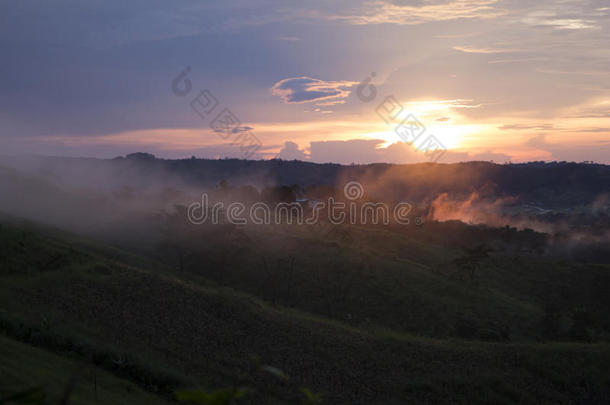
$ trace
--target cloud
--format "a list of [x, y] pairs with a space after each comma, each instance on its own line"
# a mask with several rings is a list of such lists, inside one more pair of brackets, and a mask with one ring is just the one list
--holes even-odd
[[589, 132], [590, 133], [606, 133], [610, 134], [610, 128], [606, 127], [593, 127], [591, 128], [581, 128], [570, 130], [570, 132], [585, 133]]
[[482, 48], [463, 46], [454, 46], [453, 49], [459, 51], [467, 53], [491, 54], [504, 53], [520, 52], [520, 49], [500, 48]]
[[300, 77], [290, 78], [282, 80], [274, 84], [271, 89], [271, 94], [281, 97], [285, 103], [303, 103], [327, 100], [339, 101], [349, 96], [350, 92], [350, 88], [359, 83], [350, 81], [325, 81], [304, 76]]
[[600, 21], [606, 17], [606, 10], [594, 9], [593, 1], [576, 1], [564, 0], [555, 2], [539, 2], [535, 6], [530, 8], [529, 12], [521, 18], [520, 22], [535, 27], [549, 27], [555, 30], [588, 30], [599, 29], [604, 22]]
[[[238, 126], [232, 129], [231, 128], [231, 133], [236, 134], [253, 130], [255, 128], [253, 128], [249, 126]], [[219, 133], [225, 133], [225, 129], [216, 129], [212, 131], [214, 132]]]
[[555, 74], [566, 75], [575, 75], [596, 76], [610, 76], [610, 71], [606, 70], [567, 70], [551, 69], [539, 68], [535, 70], [541, 73]]
[[[210, 89], [222, 107], [231, 108], [242, 122], [256, 127], [256, 134], [277, 153], [287, 140], [294, 140], [306, 151], [310, 141], [365, 137], [389, 139], [374, 109], [386, 95], [395, 95], [409, 112], [416, 112], [428, 128], [438, 124], [448, 138], [453, 130], [469, 130], [458, 137], [479, 153], [491, 146], [485, 128], [499, 135], [492, 148], [505, 147], [521, 159], [551, 155], [522, 147], [523, 139], [544, 131], [565, 150], [609, 138], [610, 98], [608, 30], [610, 14], [601, 0], [543, 0], [535, 3], [524, 0], [472, 1], [460, 0], [338, 0], [334, 2], [316, 0], [279, 6], [271, 0], [239, 0], [219, 3], [184, 0], [178, 6], [158, 0], [136, 0], [125, 5], [117, 0], [90, 2], [75, 9], [68, 0], [50, 4], [41, 0], [8, 3], [3, 9], [5, 24], [0, 24], [0, 37], [4, 57], [0, 69], [0, 153], [33, 151], [39, 153], [96, 155], [123, 154], [132, 150], [130, 140], [116, 134], [143, 132], [133, 143], [140, 150], [155, 148], [178, 154], [221, 141], [208, 127], [216, 112], [206, 122], [188, 106], [199, 90]], [[376, 71], [377, 100], [368, 104], [355, 101], [355, 83], [320, 80], [362, 79]], [[194, 92], [186, 97], [176, 97], [168, 90], [172, 80], [188, 65]], [[371, 159], [404, 159], [402, 152], [379, 151], [374, 145], [361, 153]], [[92, 139], [86, 144], [39, 138], [45, 135]], [[276, 87], [280, 100], [269, 91], [270, 86], [284, 78], [293, 78]], [[190, 129], [193, 134], [178, 136], [181, 129]], [[520, 53], [500, 53], [520, 49]]]
[[[344, 141], [318, 141], [310, 143], [310, 161], [324, 163], [330, 162], [343, 164], [387, 163], [402, 164], [424, 162], [429, 161], [429, 156], [412, 145], [401, 142], [394, 143], [386, 147], [382, 147], [385, 141], [377, 139], [353, 139]], [[510, 155], [489, 150], [477, 153], [471, 153], [467, 151], [461, 151], [447, 150], [437, 163], [449, 163], [471, 161], [493, 161], [499, 163], [503, 163], [512, 160]]]
[[589, 112], [582, 115], [575, 116], [574, 118], [610, 118], [610, 110], [604, 111], [605, 110], [601, 110], [598, 112]]
[[525, 146], [545, 151], [549, 153], [551, 159], [559, 161], [592, 161], [600, 163], [608, 163], [608, 156], [610, 156], [610, 144], [602, 142], [592, 142], [588, 145], [578, 145], [554, 143], [548, 142], [545, 134], [540, 134], [529, 139], [525, 142]]
[[433, 36], [436, 38], [447, 39], [454, 39], [470, 37], [476, 36], [480, 34], [481, 33], [475, 32], [471, 32], [469, 33], [449, 34], [442, 34]]
[[610, 99], [588, 105], [580, 106], [576, 108], [574, 113], [570, 115], [566, 115], [565, 117], [570, 118], [610, 118]]
[[480, 108], [481, 104], [474, 103], [474, 100], [470, 99], [453, 99], [449, 100], [424, 100], [410, 101], [405, 103], [406, 106], [416, 108], [420, 108], [426, 111], [430, 111], [452, 109], [469, 109]]
[[503, 130], [532, 130], [541, 131], [552, 130], [556, 129], [553, 124], [505, 124], [498, 127], [498, 129]]
[[322, 106], [329, 106], [341, 104], [345, 104], [347, 102], [344, 100], [332, 100], [330, 101], [320, 102], [315, 105]]
[[576, 18], [556, 18], [555, 13], [540, 12], [532, 13], [522, 19], [522, 22], [529, 25], [541, 27], [544, 26], [548, 26], [558, 30], [571, 30], [590, 29], [597, 28], [595, 21], [586, 19]]
[[539, 57], [532, 57], [530, 58], [522, 58], [504, 59], [490, 60], [486, 63], [493, 64], [516, 63], [527, 62], [543, 61], [547, 60], [547, 58]]
[[401, 1], [378, 0], [378, 1], [367, 2], [360, 12], [350, 15], [335, 15], [328, 18], [345, 21], [351, 24], [402, 24], [410, 25], [436, 21], [447, 21], [459, 19], [473, 19], [494, 18], [504, 14], [504, 12], [493, 7], [498, 2], [494, 0], [460, 0], [429, 2], [419, 5], [405, 4]]
[[379, 139], [352, 139], [343, 141], [315, 141], [310, 143], [310, 160], [319, 163], [334, 162], [332, 163], [349, 164], [354, 163], [361, 164], [385, 162], [386, 163], [410, 163], [427, 160], [425, 155], [412, 147], [404, 143], [399, 143], [393, 144], [386, 148], [380, 146], [386, 142]]
[[303, 150], [299, 149], [298, 144], [290, 141], [286, 141], [283, 148], [279, 151], [278, 158], [285, 160], [302, 160], [300, 161], [306, 160], [308, 156]]

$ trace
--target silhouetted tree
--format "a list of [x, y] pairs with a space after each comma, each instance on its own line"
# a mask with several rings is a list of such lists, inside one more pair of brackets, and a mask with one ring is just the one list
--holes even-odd
[[486, 258], [489, 257], [489, 253], [494, 250], [483, 244], [473, 247], [475, 248], [463, 248], [464, 255], [453, 260], [453, 262], [461, 271], [469, 274], [470, 281], [473, 282], [475, 277], [475, 273], [479, 266], [481, 261]]

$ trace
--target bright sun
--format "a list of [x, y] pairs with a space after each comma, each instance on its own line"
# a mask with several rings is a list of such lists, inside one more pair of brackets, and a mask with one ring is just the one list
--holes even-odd
[[[430, 135], [434, 135], [447, 149], [458, 149], [467, 146], [469, 135], [475, 135], [482, 130], [482, 126], [470, 124], [456, 124], [449, 121], [443, 122], [434, 122], [428, 125], [424, 124], [426, 130], [422, 136], [414, 143], [416, 145]], [[391, 127], [386, 131], [370, 132], [363, 135], [367, 139], [380, 139], [384, 141], [379, 147], [385, 148], [397, 142], [402, 142], [401, 138], [396, 133]]]
[[[428, 136], [433, 135], [448, 149], [458, 149], [467, 146], [469, 136], [475, 135], [479, 133], [483, 130], [482, 126], [468, 123], [464, 116], [459, 113], [460, 109], [474, 108], [470, 100], [455, 99], [457, 100], [446, 100], [416, 101], [404, 103], [404, 110], [399, 115], [398, 120], [401, 120], [413, 113], [426, 129], [425, 133], [422, 136], [421, 142]], [[381, 139], [385, 141], [381, 147], [386, 147], [401, 140], [391, 127], [387, 130], [367, 134], [367, 137]], [[417, 145], [419, 140], [414, 143]]]

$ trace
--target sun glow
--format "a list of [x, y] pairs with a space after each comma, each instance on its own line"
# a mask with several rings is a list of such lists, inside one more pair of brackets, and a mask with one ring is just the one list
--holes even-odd
[[[459, 124], [455, 125], [451, 124], [434, 124], [426, 127], [426, 131], [412, 144], [416, 147], [429, 136], [433, 135], [448, 149], [461, 149], [469, 145], [468, 139], [470, 135], [474, 135], [483, 130], [483, 126], [479, 125], [475, 125]], [[378, 139], [384, 141], [379, 147], [386, 148], [395, 143], [404, 142], [396, 133], [392, 128], [386, 131], [370, 132], [360, 136], [367, 139]]]

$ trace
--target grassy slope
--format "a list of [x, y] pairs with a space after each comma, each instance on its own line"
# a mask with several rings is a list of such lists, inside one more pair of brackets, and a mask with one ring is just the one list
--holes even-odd
[[[356, 325], [367, 322], [405, 332], [438, 337], [452, 336], [457, 322], [463, 318], [476, 321], [484, 327], [509, 330], [512, 340], [534, 340], [539, 338], [538, 329], [546, 303], [561, 291], [586, 283], [591, 271], [583, 271], [571, 265], [559, 270], [555, 263], [515, 263], [502, 256], [488, 260], [478, 271], [474, 285], [466, 279], [457, 279], [450, 263], [461, 251], [420, 239], [419, 229], [403, 233], [355, 228], [350, 230], [351, 241], [342, 241], [340, 235], [333, 234], [320, 236], [296, 228], [279, 227], [268, 231], [249, 230], [250, 239], [241, 252], [230, 255], [230, 265], [218, 274], [208, 271], [219, 264], [204, 266], [206, 254], [196, 253], [208, 243], [205, 238], [193, 238], [192, 255], [184, 260], [189, 274], [197, 273], [279, 304], [330, 317]], [[566, 315], [574, 309], [580, 300], [564, 298]], [[294, 269], [288, 265], [288, 258], [294, 258]]]
[[[253, 398], [296, 399], [285, 385], [268, 376], [254, 373], [250, 355], [259, 355], [265, 363], [284, 369], [296, 383], [326, 394], [327, 403], [396, 403], [408, 400], [437, 402], [558, 403], [585, 399], [601, 403], [608, 398], [610, 383], [610, 349], [607, 344], [498, 344], [417, 338], [388, 329], [358, 328], [292, 309], [269, 305], [253, 297], [228, 289], [197, 286], [183, 281], [168, 273], [151, 272], [105, 257], [101, 248], [91, 251], [88, 247], [5, 226], [1, 232], [0, 315], [11, 324], [22, 323], [56, 337], [67, 338], [115, 353], [127, 353], [156, 369], [171, 370], [191, 381], [201, 381], [211, 388], [241, 383], [248, 374], [248, 384], [257, 388]], [[36, 344], [30, 333], [20, 335], [23, 340]]]
[[65, 390], [73, 379], [75, 384], [70, 396], [70, 404], [76, 404], [143, 405], [162, 404], [167, 402], [143, 390], [130, 381], [120, 379], [107, 372], [74, 360], [67, 359], [40, 349], [0, 336], [0, 398], [34, 388], [40, 388], [46, 395], [46, 403], [57, 403], [64, 394]]

